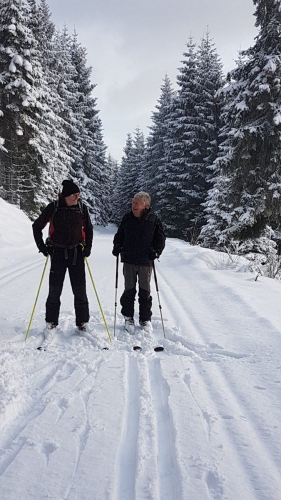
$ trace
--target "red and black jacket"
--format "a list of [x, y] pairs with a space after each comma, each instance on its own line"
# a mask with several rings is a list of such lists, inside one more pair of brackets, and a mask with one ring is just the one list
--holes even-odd
[[85, 247], [91, 249], [93, 237], [93, 228], [87, 207], [82, 202], [82, 209], [77, 205], [69, 207], [65, 203], [64, 198], [59, 198], [59, 202], [50, 202], [33, 224], [33, 232], [35, 241], [39, 250], [44, 246], [42, 231], [49, 222], [49, 232], [50, 244], [58, 245], [73, 246], [83, 243]]

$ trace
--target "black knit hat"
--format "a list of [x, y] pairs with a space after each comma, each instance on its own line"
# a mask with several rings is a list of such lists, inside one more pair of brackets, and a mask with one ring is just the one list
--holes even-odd
[[63, 187], [61, 195], [64, 198], [76, 193], [80, 193], [80, 190], [78, 186], [71, 180], [64, 180], [62, 183]]

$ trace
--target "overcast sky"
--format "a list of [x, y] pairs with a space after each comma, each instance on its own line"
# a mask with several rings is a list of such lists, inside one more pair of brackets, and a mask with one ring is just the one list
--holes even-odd
[[151, 113], [154, 109], [160, 94], [160, 88], [166, 73], [176, 89], [176, 77], [190, 34], [198, 45], [207, 28], [216, 46], [226, 72], [234, 67], [238, 51], [252, 45], [257, 32], [255, 27], [254, 6], [252, 0], [47, 0], [53, 21], [58, 29], [66, 25], [71, 33], [76, 28], [79, 42], [88, 50], [88, 65], [93, 67], [92, 80], [97, 85], [93, 95], [98, 98], [98, 107], [104, 130], [104, 139], [109, 151], [115, 159], [121, 160], [128, 132], [132, 134], [138, 126], [147, 137], [148, 127], [151, 123]]

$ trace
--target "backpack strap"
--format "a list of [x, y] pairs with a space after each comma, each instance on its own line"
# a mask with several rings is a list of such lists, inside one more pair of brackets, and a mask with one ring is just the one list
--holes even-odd
[[59, 200], [58, 198], [53, 202], [54, 204], [54, 208], [52, 216], [52, 220], [53, 218], [56, 213], [58, 209], [59, 204]]
[[83, 207], [83, 203], [81, 199], [79, 199], [77, 204], [79, 208], [80, 212], [83, 216], [83, 218], [85, 218], [84, 216]]
[[[54, 208], [51, 219], [53, 220], [54, 216], [59, 208], [64, 210], [72, 207], [59, 207], [59, 198], [58, 198], [53, 202], [54, 204]], [[83, 203], [81, 199], [79, 199], [77, 205], [81, 214], [83, 215], [83, 218], [85, 218], [83, 210]]]
[[[72, 207], [59, 207], [59, 198], [58, 198], [53, 201], [54, 209], [53, 207], [53, 212], [49, 220], [50, 224], [49, 225], [49, 235], [47, 239], [47, 240], [51, 241], [51, 237], [54, 230], [54, 226], [53, 221], [54, 217], [58, 210], [65, 210]], [[83, 209], [83, 203], [79, 198], [77, 205], [82, 216], [82, 234], [85, 239], [84, 229], [85, 219], [85, 215]]]

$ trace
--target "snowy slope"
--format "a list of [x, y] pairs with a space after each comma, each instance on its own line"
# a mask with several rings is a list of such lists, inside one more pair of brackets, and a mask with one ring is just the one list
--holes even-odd
[[[73, 300], [68, 277], [63, 292], [59, 333], [45, 351], [36, 350], [42, 341], [48, 276], [44, 281], [28, 340], [24, 338], [45, 260], [37, 251], [33, 242], [30, 222], [19, 210], [0, 200], [0, 496], [1, 500], [256, 500], [281, 500], [281, 408], [280, 395], [281, 373], [281, 352], [280, 283], [248, 273], [242, 260], [236, 269], [225, 269], [220, 254], [169, 238], [160, 262], [156, 263], [165, 330], [164, 338], [156, 292], [153, 285], [153, 313], [154, 339], [144, 339], [139, 331], [135, 339], [124, 334], [118, 305], [116, 337], [113, 337], [115, 286], [115, 259], [111, 254], [114, 227], [95, 231], [93, 252], [89, 261], [112, 338], [110, 344], [90, 280], [88, 280], [92, 336], [88, 338], [79, 337], [74, 330]], [[158, 344], [165, 346], [164, 353], [155, 353], [151, 347]], [[136, 353], [131, 348], [136, 343], [142, 344], [143, 352]], [[118, 299], [122, 291], [122, 270], [120, 265]]]

